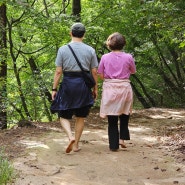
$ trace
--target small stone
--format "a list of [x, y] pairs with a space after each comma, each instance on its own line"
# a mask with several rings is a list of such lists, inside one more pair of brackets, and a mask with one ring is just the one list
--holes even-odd
[[158, 166], [153, 168], [156, 170], [160, 169], [159, 168]]
[[177, 167], [176, 171], [180, 171], [182, 169], [178, 168]]
[[173, 184], [178, 184], [180, 182], [176, 181], [173, 181]]
[[168, 171], [165, 169], [161, 169], [162, 172]]

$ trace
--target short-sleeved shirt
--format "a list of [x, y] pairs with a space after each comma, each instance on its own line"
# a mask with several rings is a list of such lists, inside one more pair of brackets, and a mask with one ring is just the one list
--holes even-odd
[[[69, 42], [70, 45], [74, 51], [84, 70], [89, 71], [93, 68], [97, 68], [98, 67], [98, 63], [96, 54], [94, 49], [90, 46], [82, 42]], [[56, 66], [61, 66], [64, 72], [76, 72], [81, 71], [71, 51], [67, 45], [65, 45], [61, 47], [58, 50], [57, 56], [55, 62]]]
[[136, 72], [136, 68], [133, 56], [131, 54], [123, 52], [109, 52], [111, 53], [104, 54], [101, 59], [100, 62], [98, 69], [98, 73], [101, 74], [103, 74], [105, 79], [129, 79], [130, 75], [135, 73]]

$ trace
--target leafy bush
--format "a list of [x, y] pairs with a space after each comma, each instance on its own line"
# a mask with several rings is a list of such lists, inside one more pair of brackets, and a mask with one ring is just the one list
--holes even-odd
[[7, 183], [12, 181], [15, 176], [15, 172], [13, 167], [11, 163], [8, 160], [4, 153], [4, 150], [0, 149], [0, 185], [6, 185]]

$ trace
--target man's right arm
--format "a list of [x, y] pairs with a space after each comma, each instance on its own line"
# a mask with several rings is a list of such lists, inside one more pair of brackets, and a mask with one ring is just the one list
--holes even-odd
[[[57, 87], [61, 78], [62, 74], [62, 67], [58, 67], [57, 65], [54, 76], [53, 88], [51, 89], [57, 89]], [[57, 91], [53, 90], [55, 91], [52, 91], [52, 99], [53, 101], [56, 95]]]

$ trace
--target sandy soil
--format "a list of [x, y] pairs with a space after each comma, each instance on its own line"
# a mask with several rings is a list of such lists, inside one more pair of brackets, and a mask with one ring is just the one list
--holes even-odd
[[34, 127], [20, 127], [5, 131], [0, 132], [0, 144], [6, 146], [6, 150], [9, 155], [10, 160], [12, 160], [14, 166], [17, 171], [18, 175], [12, 185], [172, 185], [176, 184], [181, 185], [185, 185], [185, 110], [158, 109], [154, 109], [135, 111], [131, 117], [130, 126], [131, 140], [126, 142], [127, 148], [121, 149], [117, 152], [111, 152], [108, 147], [107, 124], [107, 120], [99, 118], [98, 112], [95, 108], [86, 121], [86, 125], [80, 143], [82, 150], [79, 152], [72, 152], [69, 154], [65, 154], [65, 149], [68, 143], [68, 139], [58, 122], [46, 123], [34, 123]]

